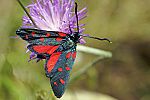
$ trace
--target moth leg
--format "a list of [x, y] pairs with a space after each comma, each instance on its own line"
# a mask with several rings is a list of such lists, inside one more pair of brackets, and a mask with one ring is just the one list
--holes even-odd
[[44, 59], [46, 59], [46, 56], [44, 55], [38, 54], [36, 58], [37, 59], [36, 62], [38, 62]]
[[46, 56], [45, 55], [37, 54], [29, 57], [31, 58], [27, 61], [30, 62], [32, 60], [36, 59], [36, 62], [38, 62], [44, 59], [46, 59]]

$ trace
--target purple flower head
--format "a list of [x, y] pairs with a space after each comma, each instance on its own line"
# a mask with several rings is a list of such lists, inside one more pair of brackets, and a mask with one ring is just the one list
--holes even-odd
[[[37, 27], [34, 26], [34, 25], [28, 16], [23, 16], [23, 23], [22, 27], [25, 28], [37, 28], [43, 30], [52, 31], [56, 31], [63, 32], [67, 34], [68, 34], [72, 33], [70, 32], [70, 28], [72, 32], [75, 32], [77, 29], [77, 21], [75, 13], [75, 1], [73, 0], [36, 0], [36, 2], [33, 1], [32, 4], [28, 5], [27, 8], [29, 9], [29, 13]], [[86, 12], [87, 12], [86, 8], [84, 8], [77, 12], [78, 18], [79, 21], [86, 17]], [[36, 54], [32, 52], [31, 52], [30, 56], [30, 60], [28, 61], [35, 59], [40, 60], [42, 59], [38, 59]], [[79, 34], [83, 34], [82, 33], [85, 29], [82, 27], [86, 25], [84, 24], [80, 24], [79, 27]], [[84, 45], [85, 41], [82, 36], [81, 38], [80, 36], [79, 40], [82, 45], [83, 43]]]
[[[30, 12], [29, 12], [34, 21], [38, 28], [42, 30], [53, 31], [58, 31], [63, 32], [67, 34], [71, 34], [70, 29], [71, 27], [72, 32], [75, 32], [77, 27], [76, 22], [77, 24], [77, 20], [76, 18], [74, 9], [75, 7], [75, 1], [73, 0], [36, 0], [36, 1], [26, 7], [28, 8]], [[31, 20], [26, 16], [24, 16], [23, 19], [23, 27], [34, 28], [36, 27], [33, 25]], [[78, 10], [77, 16], [78, 14], [78, 19], [80, 20], [86, 17], [86, 8], [84, 8], [79, 11]], [[80, 24], [79, 27], [79, 32], [82, 33], [85, 29], [82, 27], [86, 24]], [[83, 38], [82, 41], [83, 43]], [[69, 27], [70, 25], [70, 28]]]

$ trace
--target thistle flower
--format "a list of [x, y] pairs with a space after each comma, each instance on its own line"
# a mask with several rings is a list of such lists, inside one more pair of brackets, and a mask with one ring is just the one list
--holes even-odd
[[[75, 32], [77, 27], [76, 22], [77, 24], [77, 21], [74, 10], [75, 2], [74, 0], [36, 0], [36, 2], [34, 2], [26, 7], [31, 11], [29, 12], [35, 23], [39, 29], [43, 30], [52, 31], [56, 31], [63, 32], [67, 34], [70, 34], [70, 27], [73, 33], [74, 32]], [[23, 19], [23, 27], [34, 28], [36, 27], [33, 25], [31, 20], [26, 16], [24, 16]], [[79, 21], [80, 20], [86, 17], [86, 8], [84, 8], [77, 12], [78, 16]], [[80, 24], [79, 27], [79, 32], [81, 33], [86, 29], [82, 28], [85, 24]]]
[[[28, 5], [27, 8], [29, 9], [29, 13], [35, 23], [37, 27], [34, 26], [34, 25], [28, 16], [23, 16], [23, 23], [22, 27], [27, 28], [37, 28], [43, 30], [52, 31], [56, 31], [63, 32], [67, 34], [71, 34], [70, 30], [70, 28], [72, 32], [75, 32], [77, 27], [76, 22], [77, 24], [77, 21], [74, 9], [75, 7], [75, 1], [73, 0], [36, 0], [36, 2], [32, 2], [32, 4]], [[77, 12], [78, 18], [79, 21], [86, 17], [86, 8], [84, 8]], [[79, 33], [82, 34], [82, 33], [85, 29], [82, 27], [86, 24], [80, 24], [79, 27]], [[37, 55], [33, 53], [30, 54], [30, 59], [29, 61], [33, 59]], [[80, 38], [80, 43], [83, 44], [86, 42], [84, 40], [81, 36]]]

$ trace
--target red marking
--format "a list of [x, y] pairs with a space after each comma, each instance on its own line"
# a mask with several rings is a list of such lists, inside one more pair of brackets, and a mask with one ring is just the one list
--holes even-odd
[[57, 82], [54, 82], [54, 85], [58, 86]]
[[60, 35], [58, 36], [65, 37], [66, 35], [66, 34], [62, 32], [57, 33]]
[[28, 39], [28, 35], [25, 35], [25, 38]]
[[63, 40], [61, 39], [63, 38], [56, 38], [56, 42], [57, 40], [58, 42]]
[[59, 46], [54, 46], [49, 50], [47, 52], [48, 54], [52, 54]]
[[51, 54], [59, 47], [57, 46], [47, 46], [39, 45], [35, 45], [34, 47], [33, 45], [33, 50], [34, 50], [39, 53], [46, 53]]
[[69, 57], [70, 59], [71, 53], [71, 52], [68, 52], [66, 55], [67, 60]]
[[65, 84], [65, 81], [62, 79], [60, 79], [60, 82], [63, 84]]
[[62, 68], [58, 68], [58, 71], [61, 72], [64, 70]]
[[40, 41], [43, 42], [44, 40], [44, 38], [40, 38]]
[[32, 34], [33, 37], [35, 34], [34, 30], [31, 34]]
[[47, 33], [46, 36], [49, 37], [50, 35], [50, 33]]
[[53, 53], [50, 57], [47, 63], [47, 68], [48, 72], [52, 72], [51, 71], [55, 66], [55, 65], [57, 62], [62, 52], [56, 52], [58, 53]]
[[75, 59], [76, 57], [76, 53], [75, 51], [72, 55], [72, 58]]
[[65, 67], [68, 72], [70, 69], [70, 67]]

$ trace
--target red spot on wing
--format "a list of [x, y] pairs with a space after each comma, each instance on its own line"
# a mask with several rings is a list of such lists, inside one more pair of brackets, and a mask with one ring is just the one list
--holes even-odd
[[52, 54], [59, 46], [54, 46], [49, 50], [47, 52], [48, 54]]
[[58, 38], [60, 37], [56, 38], [56, 41], [60, 42], [61, 40], [62, 42], [62, 38]]
[[43, 42], [44, 42], [44, 38], [40, 38], [40, 41]]
[[76, 57], [76, 52], [73, 52], [72, 57], [74, 60]]
[[32, 34], [33, 37], [35, 34], [34, 30], [31, 34]]
[[64, 68], [68, 71], [70, 70], [70, 67], [69, 68], [68, 66]]
[[50, 35], [50, 33], [47, 33], [46, 36], [49, 37]]
[[57, 82], [54, 82], [54, 85], [58, 86]]
[[60, 82], [63, 84], [65, 84], [65, 81], [62, 79], [60, 79]]
[[58, 71], [61, 72], [64, 70], [62, 68], [58, 68]]
[[38, 53], [46, 53], [51, 54], [59, 47], [57, 46], [47, 46], [39, 45], [35, 45], [34, 47], [33, 45], [33, 50], [37, 52]]
[[60, 35], [58, 36], [65, 37], [66, 35], [66, 34], [62, 32], [57, 33]]
[[69, 57], [70, 59], [71, 53], [71, 52], [68, 52], [66, 55], [67, 60]]
[[50, 72], [51, 72], [51, 71], [55, 66], [55, 65], [57, 62], [62, 52], [56, 52], [58, 53], [53, 53], [50, 57], [47, 63], [47, 71]]

